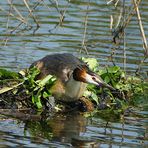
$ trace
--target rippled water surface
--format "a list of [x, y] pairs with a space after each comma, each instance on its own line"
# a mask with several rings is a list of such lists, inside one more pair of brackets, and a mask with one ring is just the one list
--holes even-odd
[[28, 147], [89, 147], [87, 148], [96, 147], [94, 148], [101, 147], [130, 147], [128, 148], [135, 147], [139, 148], [142, 147], [147, 147], [148, 143], [148, 131], [147, 127], [148, 119], [147, 121], [148, 113], [143, 111], [142, 116], [138, 113], [135, 112], [130, 115], [126, 116], [120, 121], [116, 121], [109, 119], [108, 121], [100, 118], [99, 116], [91, 118], [87, 118], [82, 115], [78, 114], [66, 115], [56, 115], [44, 121], [38, 120], [40, 121], [34, 121], [30, 120], [26, 121], [15, 120], [10, 118], [1, 120], [0, 123], [1, 146], [10, 146], [17, 147], [21, 146]]
[[[123, 64], [128, 73], [133, 74], [137, 69], [139, 64], [144, 58], [144, 53], [143, 44], [136, 15], [134, 15], [125, 30], [124, 43], [117, 38], [118, 44], [113, 43], [113, 37], [110, 28], [110, 19], [112, 15], [117, 21], [120, 13], [121, 13], [122, 7], [115, 8], [112, 3], [107, 5], [107, 1], [96, 0], [88, 1], [75, 0], [69, 1], [64, 0], [56, 1], [44, 0], [38, 5], [38, 0], [27, 1], [31, 9], [36, 7], [32, 17], [29, 12], [23, 1], [17, 0], [13, 0], [13, 5], [8, 5], [9, 1], [0, 1], [0, 67], [6, 68], [11, 70], [18, 71], [29, 66], [34, 61], [48, 54], [59, 52], [57, 53], [68, 52], [80, 57], [82, 56], [88, 56], [84, 53], [88, 52], [90, 57], [94, 57], [98, 59], [100, 66], [108, 65], [112, 65], [111, 59], [111, 55], [113, 55], [113, 62], [123, 68]], [[44, 121], [37, 120], [33, 121], [27, 120], [16, 120], [11, 118], [1, 117], [0, 122], [0, 147], [19, 147], [23, 146], [28, 147], [91, 147], [147, 147], [148, 143], [148, 116], [147, 107], [138, 109], [134, 109], [132, 113], [125, 116], [120, 120], [115, 121], [111, 119], [106, 120], [99, 117], [99, 115], [92, 118], [87, 118], [84, 116], [78, 114], [72, 115], [56, 115]], [[148, 37], [148, 1], [146, 0], [141, 2], [141, 4], [139, 8], [144, 29], [147, 39]], [[148, 66], [148, 62], [146, 59], [141, 66], [141, 71], [144, 77], [147, 77]], [[130, 1], [126, 1], [125, 15], [131, 12], [132, 5]], [[38, 29], [33, 17], [37, 20], [40, 26]], [[21, 24], [20, 18], [26, 22]], [[114, 28], [118, 22], [114, 21]], [[126, 58], [126, 64], [122, 63]], [[61, 18], [63, 21], [59, 22]]]

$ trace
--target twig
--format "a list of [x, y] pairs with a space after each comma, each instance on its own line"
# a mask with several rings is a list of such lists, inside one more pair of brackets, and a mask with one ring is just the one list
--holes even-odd
[[[125, 28], [123, 28], [123, 62], [124, 72], [126, 72], [126, 40], [124, 39], [126, 38], [125, 34], [126, 36], [125, 32]], [[125, 22], [125, 0], [123, 0], [123, 14], [122, 14], [124, 21], [122, 22]]]
[[[20, 17], [16, 17], [14, 14], [9, 12], [9, 16], [15, 17], [15, 18], [25, 24], [27, 24], [27, 22], [21, 18]], [[1, 6], [0, 9], [0, 10], [6, 13], [7, 13], [6, 9], [5, 11]]]
[[[17, 30], [23, 23], [26, 24], [26, 23], [23, 19], [14, 29], [9, 32], [9, 34], [11, 34]], [[36, 8], [43, 0], [38, 0], [38, 3], [35, 4], [31, 11], [32, 13]], [[4, 42], [4, 46], [6, 46], [9, 36], [8, 36], [2, 41]], [[29, 13], [27, 17], [28, 17], [32, 14]], [[9, 15], [14, 16], [13, 14], [9, 14]], [[1, 8], [0, 8], [0, 9], [4, 10]], [[19, 17], [19, 19], [20, 19], [20, 18]]]
[[[112, 32], [113, 36], [113, 42], [116, 43], [116, 38], [119, 38], [119, 34], [121, 37], [125, 34], [123, 34], [124, 32], [122, 31], [126, 28], [130, 21], [133, 15], [134, 15], [135, 7], [132, 7], [130, 12], [129, 13], [128, 17], [123, 19], [125, 20], [121, 22], [121, 20], [123, 13], [124, 10], [122, 9], [121, 8], [120, 15], [118, 18], [118, 22], [116, 26], [115, 25], [114, 29], [115, 27], [114, 32]], [[112, 16], [111, 15], [110, 29], [114, 28], [113, 27], [112, 24], [113, 26], [113, 21], [114, 21]], [[137, 5], [139, 5], [141, 1], [142, 0], [139, 0], [137, 3]]]
[[[89, 1], [87, 7], [86, 16], [85, 17], [84, 30], [82, 44], [82, 49], [84, 49], [86, 53], [87, 55], [88, 53], [88, 52], [86, 44], [86, 35], [87, 31], [88, 19], [88, 12], [89, 8], [90, 0]], [[80, 51], [81, 53], [81, 50]]]
[[40, 26], [38, 22], [32, 12], [34, 11], [32, 10], [31, 10], [26, 0], [22, 0], [24, 1], [24, 3], [29, 11], [29, 13], [32, 17], [34, 21], [37, 25], [37, 28]]
[[64, 10], [63, 11], [59, 10], [58, 6], [58, 2], [55, 0], [55, 4], [53, 3], [52, 0], [50, 0], [50, 3], [54, 6], [55, 5], [55, 9], [56, 9], [59, 14], [60, 14], [59, 21], [53, 28], [48, 31], [51, 32], [52, 31], [63, 24], [65, 17], [67, 9], [70, 3], [69, 4], [70, 0], [68, 1], [67, 5], [66, 5]]
[[17, 112], [22, 111], [30, 111], [32, 109], [30, 108], [23, 108], [25, 109], [21, 108], [23, 109], [0, 109], [0, 112], [12, 112], [12, 111], [14, 112], [19, 111]]
[[[11, 15], [8, 15], [7, 19], [7, 23], [6, 27], [8, 30], [9, 26], [10, 16]], [[12, 5], [10, 4], [9, 14], [10, 14], [12, 10]], [[12, 3], [12, 0], [11, 1]]]
[[136, 75], [139, 75], [139, 72], [143, 63], [144, 63], [147, 58], [147, 56], [144, 56], [144, 59], [140, 61], [140, 62], [138, 66], [138, 67], [135, 72]]
[[41, 120], [41, 116], [40, 115], [36, 115], [28, 113], [24, 113], [22, 112], [27, 112], [28, 110], [28, 112], [32, 110], [29, 108], [25, 108], [27, 109], [0, 109], [0, 114], [7, 116], [9, 116], [13, 118], [17, 118], [25, 121], [30, 120], [36, 121], [37, 120]]
[[[136, 0], [134, 0], [134, 4], [135, 3], [133, 7], [132, 7], [130, 12], [129, 13], [128, 17], [125, 20], [125, 16], [124, 19], [123, 23], [119, 26], [119, 24], [118, 22], [118, 25], [115, 27], [118, 28], [113, 34], [114, 35], [113, 40], [115, 44], [116, 42], [116, 38], [119, 38], [119, 34], [122, 38], [123, 35], [124, 38], [123, 39], [124, 41], [125, 35], [124, 30], [127, 26], [129, 23], [131, 19], [134, 14], [134, 11], [136, 11], [138, 20], [139, 22], [140, 29], [142, 36], [143, 44], [143, 48], [144, 46], [145, 52], [144, 59], [140, 61], [140, 65], [139, 63], [137, 70], [136, 71], [137, 74], [140, 70], [141, 65], [144, 63], [144, 62], [147, 57], [148, 53], [148, 47], [147, 42], [144, 31], [142, 24], [140, 15], [138, 7], [139, 3], [140, 5], [141, 0], [139, 0], [136, 2]], [[125, 46], [124, 44], [124, 71], [126, 66], [125, 64], [126, 62], [126, 57]], [[112, 28], [113, 21], [113, 19], [111, 16], [111, 23], [110, 27], [112, 30], [113, 26]], [[111, 57], [111, 59], [113, 55], [112, 53]], [[121, 21], [117, 21], [119, 22]], [[136, 4], [136, 7], [135, 5]], [[123, 15], [123, 12], [122, 13]], [[121, 16], [120, 17], [121, 19]], [[125, 41], [124, 42], [125, 44]]]
[[11, 0], [7, 0], [11, 7], [14, 9], [21, 19], [25, 21], [26, 23], [27, 25], [27, 20], [26, 22], [24, 18], [18, 10], [13, 4], [13, 2], [12, 4], [13, 0], [9, 1]]
[[117, 0], [115, 3], [115, 0], [111, 0], [106, 3], [109, 4], [113, 2], [114, 3], [116, 4], [114, 4], [115, 6], [116, 7], [119, 1], [120, 0]]
[[[9, 32], [9, 34], [11, 34], [15, 31], [17, 30], [17, 27], [18, 29], [20, 25], [21, 27], [22, 21], [21, 23], [14, 28], [14, 29]], [[1, 42], [4, 42], [4, 46], [6, 46], [7, 42], [8, 42], [9, 36], [8, 36]]]
[[14, 85], [10, 87], [5, 87], [1, 89], [0, 90], [0, 94], [2, 94], [9, 91], [14, 89], [15, 88], [16, 88], [24, 83], [25, 82], [21, 82], [21, 83]]
[[133, 0], [133, 1], [135, 8], [137, 16], [140, 29], [141, 35], [142, 35], [143, 47], [145, 51], [145, 53], [148, 57], [148, 46], [145, 34], [142, 23], [140, 14], [138, 6], [136, 2], [136, 0]]
[[69, 2], [68, 2], [64, 10], [65, 11], [60, 11], [61, 17], [60, 15], [60, 20], [59, 24], [62, 25], [64, 20], [67, 9], [69, 5]]

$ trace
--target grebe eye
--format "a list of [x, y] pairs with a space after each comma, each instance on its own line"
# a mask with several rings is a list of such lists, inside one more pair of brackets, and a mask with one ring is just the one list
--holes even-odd
[[91, 78], [95, 81], [96, 81], [96, 78], [94, 77]]

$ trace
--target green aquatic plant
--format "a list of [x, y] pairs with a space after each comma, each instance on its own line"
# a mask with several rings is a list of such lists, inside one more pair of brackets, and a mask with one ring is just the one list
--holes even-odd
[[[144, 82], [142, 79], [135, 76], [127, 76], [122, 69], [118, 66], [112, 66], [108, 67], [100, 68], [98, 63], [96, 59], [92, 58], [82, 58], [82, 60], [88, 64], [91, 70], [100, 75], [103, 80], [108, 84], [114, 87], [115, 91], [110, 90], [107, 88], [103, 88], [99, 87], [89, 84], [85, 92], [84, 91], [84, 96], [92, 101], [97, 109], [99, 110], [106, 109], [112, 111], [117, 110], [118, 113], [120, 113], [129, 106], [130, 103], [135, 105], [140, 103], [140, 99], [136, 99], [141, 96], [140, 95], [145, 97], [143, 98], [147, 98], [147, 95], [146, 90], [148, 90], [148, 83]], [[24, 89], [23, 91], [25, 92], [26, 96], [29, 96], [30, 100], [26, 99], [25, 101], [29, 103], [30, 105], [30, 102], [39, 109], [42, 109], [47, 102], [52, 104], [53, 103], [51, 98], [52, 96], [50, 89], [53, 85], [55, 83], [56, 79], [54, 76], [50, 75], [46, 76], [44, 79], [40, 80], [37, 79], [38, 74], [39, 76], [40, 71], [35, 67], [25, 70], [25, 74], [21, 75], [15, 72], [8, 71], [3, 69], [0, 69], [0, 73], [1, 81], [0, 79], [1, 84], [0, 95], [2, 95], [10, 91], [11, 91], [16, 94], [22, 93], [22, 89]], [[11, 84], [12, 80], [15, 80], [15, 84], [13, 81], [12, 85], [4, 86], [3, 85], [6, 81]], [[141, 97], [141, 101], [142, 100], [144, 99]], [[29, 106], [33, 107], [32, 105]], [[59, 106], [58, 103], [57, 106]]]
[[86, 91], [85, 90], [84, 96], [91, 99], [98, 107], [99, 105], [99, 109], [108, 109], [113, 110], [117, 109], [120, 110], [121, 108], [124, 109], [128, 107], [130, 102], [134, 102], [131, 100], [134, 100], [135, 96], [143, 95], [144, 92], [145, 94], [146, 85], [148, 83], [143, 83], [145, 82], [141, 79], [135, 76], [127, 76], [123, 70], [118, 66], [113, 66], [109, 67], [99, 68], [99, 65], [96, 59], [90, 58], [82, 58], [91, 68], [95, 72], [99, 75], [101, 76], [101, 77], [105, 82], [106, 83], [112, 86], [117, 90], [113, 91], [105, 88], [99, 88], [95, 86], [89, 84]]
[[21, 79], [19, 74], [18, 73], [7, 70], [1, 68], [0, 71], [0, 94], [2, 94], [8, 91], [13, 90], [13, 89], [18, 87], [18, 86], [22, 85], [22, 79]]
[[15, 72], [10, 71], [0, 68], [0, 81], [7, 79], [18, 79], [19, 78], [19, 74]]
[[[18, 95], [19, 96], [22, 92], [26, 92], [22, 95], [24, 96], [21, 95], [22, 99], [27, 98], [25, 101], [27, 104], [30, 104], [29, 106], [33, 106], [31, 105], [30, 101], [31, 102], [39, 109], [40, 109], [43, 107], [42, 102], [45, 100], [49, 102], [48, 100], [51, 95], [52, 97], [52, 94], [50, 92], [50, 88], [53, 84], [55, 82], [56, 78], [50, 75], [46, 76], [45, 78], [41, 80], [38, 80], [36, 79], [37, 75], [41, 72], [35, 67], [32, 68], [24, 71], [19, 72], [21, 73], [21, 75], [19, 73], [8, 71], [9, 70], [0, 69], [1, 78], [0, 83], [0, 95], [4, 95], [4, 97], [6, 93], [8, 94], [7, 97], [14, 95]], [[29, 98], [31, 98], [31, 101], [27, 99]], [[14, 101], [18, 101], [17, 99], [15, 100], [14, 98]], [[5, 99], [4, 102], [7, 102]], [[25, 96], [29, 96], [27, 97]], [[23, 76], [22, 74], [23, 73]]]
[[42, 101], [43, 99], [48, 100], [51, 95], [52, 97], [51, 91], [50, 93], [50, 88], [54, 83], [56, 80], [56, 78], [54, 76], [50, 75], [46, 76], [44, 79], [40, 80], [36, 80], [36, 78], [40, 72], [36, 67], [32, 67], [34, 68], [29, 69], [29, 71], [27, 72], [25, 77], [24, 78], [25, 82], [24, 80], [24, 85], [26, 89], [26, 91], [30, 96], [31, 94], [32, 102], [32, 103], [36, 105], [38, 109], [42, 108]]

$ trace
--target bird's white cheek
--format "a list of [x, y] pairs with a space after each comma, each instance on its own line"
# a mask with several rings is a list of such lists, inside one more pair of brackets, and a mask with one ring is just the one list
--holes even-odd
[[86, 83], [94, 84], [95, 85], [99, 85], [99, 84], [91, 78], [93, 77], [88, 74], [86, 74], [85, 77]]

